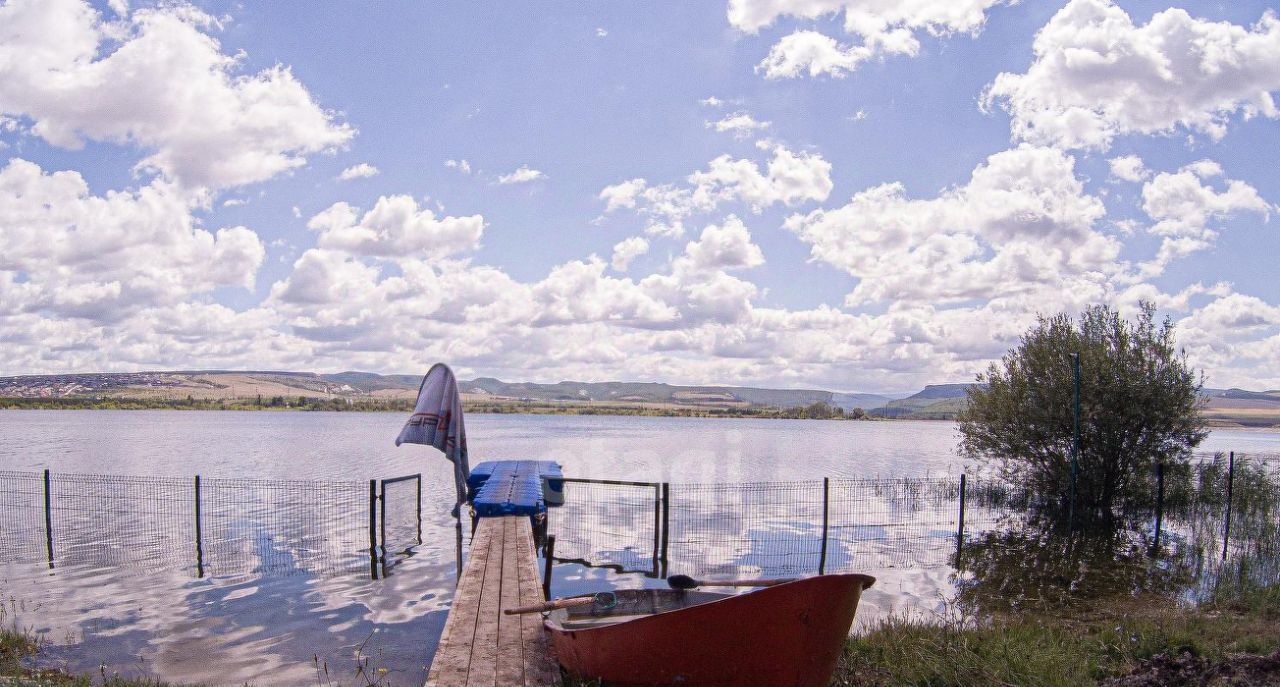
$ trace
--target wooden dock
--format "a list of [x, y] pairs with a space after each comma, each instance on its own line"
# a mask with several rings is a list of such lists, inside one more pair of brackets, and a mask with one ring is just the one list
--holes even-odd
[[503, 615], [503, 609], [542, 603], [544, 599], [538, 575], [531, 522], [529, 516], [481, 517], [471, 543], [471, 553], [460, 578], [452, 605], [426, 683], [427, 687], [503, 686], [514, 685], [537, 686], [560, 684], [559, 669], [554, 660], [540, 614]]

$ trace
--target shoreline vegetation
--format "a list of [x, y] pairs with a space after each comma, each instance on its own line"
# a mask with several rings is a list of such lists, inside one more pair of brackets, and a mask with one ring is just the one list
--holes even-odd
[[[72, 410], [193, 410], [327, 412], [386, 412], [407, 413], [413, 411], [415, 401], [403, 399], [379, 399], [359, 400], [299, 396], [262, 398], [188, 398], [73, 397], [53, 398], [0, 397], [0, 410], [49, 409]], [[894, 418], [872, 417], [857, 407], [847, 413], [840, 408], [818, 403], [793, 408], [755, 407], [678, 406], [667, 404], [561, 401], [490, 401], [464, 400], [464, 412], [483, 414], [589, 415], [718, 418], [805, 419], [885, 420]], [[953, 418], [910, 418], [951, 420]]]
[[[789, 408], [761, 406], [695, 406], [653, 403], [561, 401], [485, 400], [465, 399], [464, 412], [480, 414], [507, 414], [720, 418], [855, 420], [862, 421], [905, 420], [955, 421], [957, 414], [950, 412], [926, 413], [916, 412], [908, 416], [873, 414], [858, 408], [846, 411], [841, 408], [821, 403]], [[175, 398], [115, 396], [95, 397], [83, 396], [61, 397], [0, 397], [0, 410], [171, 410], [303, 412], [413, 412], [414, 402], [408, 399], [358, 399], [299, 396], [275, 396], [268, 398]], [[1280, 424], [1258, 423], [1252, 419], [1210, 415], [1204, 419], [1208, 427], [1278, 429]]]
[[[458, 381], [466, 411], [476, 413], [505, 413], [734, 418], [901, 419], [954, 421], [967, 405], [967, 396], [973, 382], [928, 385], [914, 393], [881, 394], [797, 388], [780, 389], [723, 385], [676, 385], [654, 382], [508, 382], [489, 377]], [[0, 408], [266, 410], [297, 410], [395, 412], [411, 411], [422, 377], [353, 372], [327, 374], [279, 371], [155, 371], [128, 373], [77, 373], [0, 377]], [[1200, 390], [1200, 413], [1211, 426], [1280, 428], [1280, 390], [1205, 389]]]

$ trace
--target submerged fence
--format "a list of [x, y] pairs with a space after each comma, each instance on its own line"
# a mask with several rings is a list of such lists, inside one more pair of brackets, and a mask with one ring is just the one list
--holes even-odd
[[[957, 477], [845, 479], [735, 484], [697, 484], [564, 479], [565, 505], [549, 509], [546, 531], [554, 540], [553, 559], [662, 578], [669, 574], [769, 576], [955, 565], [967, 544], [996, 532], [1025, 525], [1032, 506], [1051, 497], [1002, 480], [961, 475]], [[1270, 582], [1280, 580], [1280, 493], [1261, 493], [1276, 488], [1280, 462], [1266, 455], [1247, 462], [1232, 454], [1168, 468], [1159, 465], [1150, 480], [1151, 497], [1124, 515], [1152, 555], [1175, 558], [1200, 570], [1218, 572], [1232, 560], [1239, 575]]]
[[1003, 486], [962, 477], [956, 478], [826, 479], [809, 481], [720, 484], [627, 482], [565, 478], [565, 505], [548, 510], [547, 533], [555, 538], [554, 559], [658, 577], [673, 572], [708, 575], [745, 573], [796, 574], [941, 563], [967, 536], [1015, 516], [1020, 496]]
[[198, 577], [244, 573], [269, 574], [364, 572], [375, 579], [387, 573], [395, 562], [387, 557], [421, 542], [421, 475], [363, 482], [155, 477], [53, 473], [47, 470], [42, 473], [0, 471], [0, 563], [40, 561], [51, 568], [75, 566], [130, 566], [148, 570], [183, 569]]

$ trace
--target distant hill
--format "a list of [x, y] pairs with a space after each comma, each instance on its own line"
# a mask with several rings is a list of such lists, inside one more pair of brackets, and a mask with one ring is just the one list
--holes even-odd
[[881, 407], [870, 410], [873, 416], [893, 418], [928, 419], [954, 419], [959, 412], [963, 410], [966, 404], [967, 390], [973, 385], [968, 383], [929, 385], [921, 391], [909, 397], [890, 401]]
[[[652, 382], [585, 382], [565, 381], [556, 383], [508, 382], [489, 377], [459, 381], [465, 399], [473, 403], [515, 409], [521, 403], [585, 404], [607, 413], [610, 406], [716, 410], [793, 409], [820, 403], [850, 411], [859, 407], [875, 418], [952, 420], [964, 409], [969, 382], [931, 385], [902, 399], [878, 394], [834, 392], [814, 389], [776, 389], [728, 386], [683, 386]], [[312, 398], [389, 401], [414, 399], [421, 380], [419, 375], [385, 375], [353, 371], [332, 374], [280, 371], [227, 371], [210, 370], [125, 373], [94, 373], [0, 377], [0, 397], [43, 398], [199, 399]], [[1233, 389], [1204, 389], [1204, 414], [1213, 424], [1243, 426], [1280, 426], [1280, 390], [1252, 391]]]

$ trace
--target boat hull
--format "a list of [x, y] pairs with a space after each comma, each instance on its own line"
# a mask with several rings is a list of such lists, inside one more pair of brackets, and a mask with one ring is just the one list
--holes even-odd
[[684, 686], [749, 685], [764, 687], [826, 687], [851, 627], [861, 592], [875, 580], [865, 575], [823, 575], [614, 624], [581, 629], [570, 629], [550, 618], [547, 622], [558, 662], [571, 674], [581, 679], [598, 679], [615, 686], [680, 685]]

